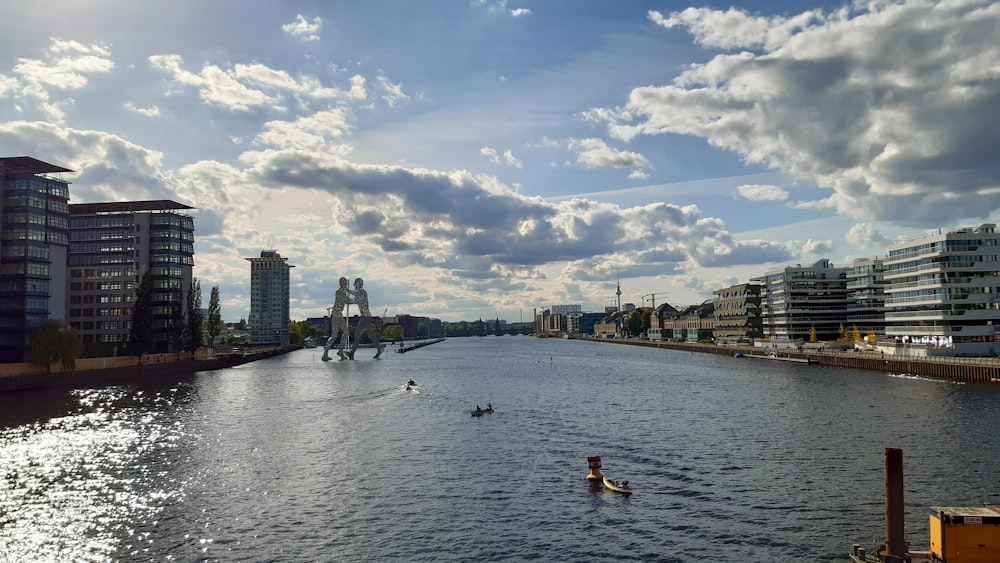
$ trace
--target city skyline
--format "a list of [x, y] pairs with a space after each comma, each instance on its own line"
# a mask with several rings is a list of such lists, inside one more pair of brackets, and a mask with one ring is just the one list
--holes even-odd
[[596, 2], [483, 0], [426, 2], [178, 2], [160, 5], [104, 0], [77, 5], [43, 0], [6, 7], [0, 32], [0, 156], [31, 156], [70, 169], [70, 204], [168, 198], [195, 207], [195, 274], [206, 291], [219, 285], [223, 318], [231, 323], [250, 315], [250, 268], [245, 259], [273, 249], [291, 262], [291, 318], [323, 316], [341, 276], [365, 278], [373, 312], [404, 313], [453, 321], [500, 318], [515, 322], [553, 303], [581, 303], [584, 310], [600, 311], [613, 302], [620, 278], [623, 302], [691, 305], [713, 298], [711, 291], [746, 281], [773, 268], [827, 258], [838, 264], [881, 254], [896, 237], [964, 224], [998, 223], [1000, 167], [992, 153], [1000, 137], [998, 59], [1000, 4], [985, 1], [769, 2]]

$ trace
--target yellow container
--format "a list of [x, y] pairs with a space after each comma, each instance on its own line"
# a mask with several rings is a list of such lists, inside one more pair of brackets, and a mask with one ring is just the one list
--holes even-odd
[[995, 563], [1000, 561], [1000, 507], [993, 505], [980, 507], [930, 507], [930, 549], [933, 556], [945, 563]]

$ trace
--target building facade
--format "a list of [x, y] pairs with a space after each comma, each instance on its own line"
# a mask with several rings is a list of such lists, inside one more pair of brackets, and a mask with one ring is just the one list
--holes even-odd
[[995, 355], [1000, 353], [998, 330], [1000, 326], [1000, 237], [994, 224], [983, 224], [979, 226], [938, 230], [919, 237], [898, 240], [890, 245], [884, 263], [886, 336], [900, 345], [905, 353], [933, 355]]
[[847, 305], [849, 301], [847, 283], [847, 275], [851, 268], [834, 266], [828, 259], [822, 259], [810, 266], [799, 265], [770, 270], [764, 276], [750, 280], [761, 285], [762, 326], [765, 337], [774, 342], [808, 341], [814, 329], [818, 340], [837, 340], [840, 336], [840, 328], [847, 320]]
[[884, 290], [886, 282], [884, 278], [885, 265], [882, 258], [860, 258], [853, 261], [851, 270], [847, 275], [848, 280], [847, 285], [850, 300], [847, 306], [847, 326], [852, 332], [855, 327], [866, 340], [869, 335], [885, 335], [885, 294]]
[[195, 208], [169, 200], [74, 204], [69, 206], [70, 236], [67, 265], [68, 277], [66, 285], [68, 324], [77, 331], [89, 355], [115, 355], [125, 352], [131, 329], [132, 308], [141, 277], [149, 272], [153, 287], [151, 305], [153, 310], [154, 342], [153, 352], [172, 351], [170, 332], [184, 308], [185, 298], [192, 285], [193, 269], [194, 220], [186, 212]]
[[246, 258], [251, 264], [251, 309], [249, 318], [251, 346], [289, 346], [290, 300], [290, 269], [295, 266], [287, 264], [287, 258], [281, 257], [277, 251], [267, 250], [260, 252], [260, 257]]
[[714, 291], [714, 311], [715, 319], [714, 336], [716, 343], [752, 343], [763, 338], [761, 310], [761, 285], [747, 283], [732, 286]]
[[49, 319], [65, 320], [66, 302], [65, 298], [66, 264], [69, 224], [69, 183], [50, 175], [72, 172], [68, 169], [28, 157], [0, 158], [0, 263], [0, 362], [19, 362], [25, 359], [27, 337], [33, 325]]

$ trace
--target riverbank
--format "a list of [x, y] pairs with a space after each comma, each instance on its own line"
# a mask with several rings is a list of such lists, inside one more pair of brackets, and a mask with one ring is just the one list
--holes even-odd
[[281, 355], [300, 348], [300, 347], [273, 348], [253, 353], [236, 354], [211, 358], [164, 361], [158, 357], [156, 363], [148, 363], [144, 357], [143, 365], [138, 365], [138, 359], [131, 357], [132, 365], [77, 370], [72, 372], [54, 373], [26, 373], [0, 374], [0, 392], [39, 388], [61, 387], [66, 388], [84, 387], [156, 377], [184, 375], [202, 371], [211, 371], [249, 363], [262, 359]]
[[[822, 366], [860, 369], [977, 383], [1000, 383], [1000, 358], [938, 357], [898, 357], [885, 355], [875, 352], [846, 351], [842, 352], [804, 352], [781, 350], [777, 352], [778, 358]], [[585, 340], [602, 343], [648, 347], [731, 356], [764, 355], [762, 349], [749, 346], [744, 347], [694, 343], [656, 342], [633, 339], [592, 339]]]

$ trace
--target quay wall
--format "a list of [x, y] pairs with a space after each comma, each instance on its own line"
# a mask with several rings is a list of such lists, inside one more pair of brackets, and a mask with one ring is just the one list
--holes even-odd
[[0, 370], [0, 392], [49, 387], [64, 387], [71, 388], [141, 380], [154, 377], [187, 375], [202, 371], [211, 371], [248, 363], [266, 358], [284, 354], [300, 348], [301, 347], [272, 348], [250, 353], [229, 355], [210, 358], [197, 354], [193, 357], [184, 358], [176, 354], [159, 354], [143, 356], [141, 366], [137, 357], [94, 358], [89, 361], [77, 360], [78, 369], [71, 372], [61, 372], [61, 366], [53, 365], [51, 374], [44, 366], [35, 366], [28, 364], [3, 364]]
[[[804, 352], [780, 350], [777, 355], [788, 358], [805, 359], [822, 366], [839, 367], [895, 373], [974, 383], [1000, 383], [1000, 358], [944, 357], [914, 357], [883, 355], [877, 352]], [[691, 343], [655, 342], [632, 339], [584, 339], [602, 343], [638, 346], [734, 356], [740, 353], [761, 355], [766, 352], [760, 348]]]

